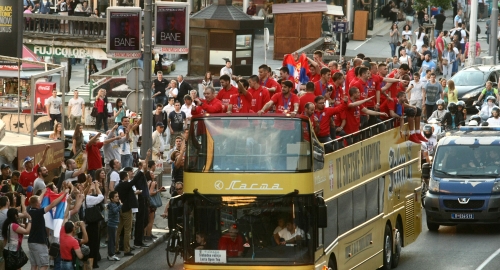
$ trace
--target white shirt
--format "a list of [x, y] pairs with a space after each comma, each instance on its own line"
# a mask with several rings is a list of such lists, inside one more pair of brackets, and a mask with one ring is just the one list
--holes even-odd
[[428, 152], [428, 155], [431, 156], [434, 154], [434, 150], [437, 144], [437, 137], [434, 135], [433, 135], [429, 138], [426, 139], [429, 141], [425, 142], [422, 142], [421, 145], [421, 150], [425, 152]]
[[496, 118], [492, 117], [488, 119], [487, 120], [487, 121], [490, 127], [491, 126], [500, 126], [500, 118]]
[[82, 116], [83, 113], [82, 109], [82, 105], [86, 104], [82, 97], [78, 97], [77, 99], [73, 98], [69, 100], [68, 105], [69, 106], [71, 107], [70, 114], [73, 116]]
[[174, 97], [174, 95], [178, 97], [176, 98], [180, 98], [178, 96], [178, 89], [176, 88], [172, 88], [174, 89], [170, 89], [168, 93], [169, 98], [170, 97]]
[[164, 106], [163, 111], [164, 112], [168, 115], [167, 116], [171, 113], [170, 112], [174, 111], [175, 108], [174, 105], [166, 104], [168, 105]]
[[411, 93], [411, 97], [410, 100], [421, 100], [422, 98], [422, 87], [425, 85], [420, 79], [418, 83], [413, 80], [409, 84], [414, 86], [413, 87], [410, 92]]
[[[126, 142], [122, 143], [120, 147], [121, 151], [120, 150], [121, 155], [126, 155], [131, 154], [130, 147], [130, 143], [128, 141], [124, 141]], [[119, 135], [122, 136], [122, 135], [126, 133], [124, 133], [123, 129], [120, 129], [119, 131]]]
[[49, 113], [52, 114], [61, 114], [60, 108], [62, 103], [62, 101], [60, 97], [53, 98], [52, 96], [46, 100], [46, 105], [51, 107], [50, 108]]
[[294, 238], [296, 236], [301, 236], [303, 240], [304, 236], [304, 231], [297, 227], [296, 226], [295, 231], [293, 234], [285, 228], [283, 229], [278, 233], [280, 238], [282, 238], [286, 241], [287, 241]]
[[85, 208], [89, 208], [94, 206], [98, 204], [103, 201], [104, 197], [102, 194], [98, 194], [98, 196], [87, 195], [83, 204], [83, 205]]
[[36, 178], [35, 182], [34, 180], [33, 189], [33, 194], [36, 194], [39, 190], [43, 190], [46, 186], [44, 180], [40, 178]]
[[185, 104], [184, 103], [181, 107], [181, 111], [185, 113], [186, 114], [186, 118], [188, 118], [192, 117], [191, 111], [192, 112], [193, 105], [192, 103], [189, 107]]
[[120, 180], [119, 173], [113, 170], [110, 175], [110, 183], [112, 182], [116, 183], [114, 185], [115, 189]]

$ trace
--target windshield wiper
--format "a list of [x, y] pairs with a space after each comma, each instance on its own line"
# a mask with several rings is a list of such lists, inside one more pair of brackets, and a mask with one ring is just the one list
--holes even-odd
[[451, 174], [442, 170], [438, 170], [436, 169], [433, 171], [439, 173], [449, 176], [456, 176], [456, 174]]

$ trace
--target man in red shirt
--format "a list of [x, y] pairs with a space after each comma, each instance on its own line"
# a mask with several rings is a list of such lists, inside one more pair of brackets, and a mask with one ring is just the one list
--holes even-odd
[[[308, 71], [307, 75], [309, 79], [309, 82], [315, 83], [320, 80], [321, 77], [318, 71], [318, 70], [314, 64], [310, 64], [309, 67], [309, 73]], [[311, 61], [309, 58], [307, 59]]]
[[37, 172], [39, 167], [43, 166], [46, 158], [47, 152], [51, 145], [46, 145], [41, 159], [37, 165], [33, 166], [33, 161], [34, 161], [33, 157], [28, 156], [24, 159], [23, 164], [25, 170], [21, 172], [19, 182], [23, 188], [23, 189], [26, 194], [25, 206], [29, 205], [29, 199], [32, 195], [32, 191], [35, 179], [39, 176]]
[[221, 86], [221, 88], [216, 98], [222, 102], [223, 107], [223, 111], [226, 111], [232, 95], [237, 95], [238, 93], [238, 88], [232, 85], [231, 84], [231, 80], [229, 76], [225, 74], [226, 75], [223, 75], [219, 78]]
[[305, 104], [303, 113], [302, 114], [308, 118], [309, 118], [312, 127], [315, 134], [319, 134], [320, 130], [319, 123], [319, 119], [315, 116], [314, 111], [315, 113], [315, 105], [313, 102], [309, 102]]
[[281, 87], [275, 79], [270, 77], [270, 69], [267, 65], [263, 64], [264, 65], [259, 66], [259, 81], [260, 85], [269, 91], [270, 95], [281, 92]]
[[332, 75], [338, 72], [342, 72], [338, 69], [338, 63], [335, 61], [331, 61], [328, 63], [328, 67], [331, 71], [331, 73]]
[[325, 96], [328, 90], [329, 84], [331, 84], [331, 73], [330, 69], [326, 68], [322, 68], [320, 72], [321, 78], [318, 82], [315, 83], [315, 92], [314, 92], [316, 96]]
[[402, 91], [397, 94], [397, 99], [387, 99], [381, 106], [380, 110], [388, 115], [388, 117], [382, 117], [384, 120], [390, 117], [399, 119], [400, 129], [401, 135], [406, 137], [404, 129], [404, 114], [407, 118], [408, 125], [410, 132], [409, 140], [415, 143], [419, 144], [426, 141], [420, 139], [419, 133], [415, 132], [420, 130], [420, 125], [421, 109], [407, 104], [406, 99], [406, 95], [405, 91]]
[[309, 81], [306, 85], [306, 93], [299, 98], [299, 106], [298, 113], [301, 114], [304, 110], [305, 104], [307, 104], [309, 102], [314, 102], [314, 100], [316, 96], [314, 93], [315, 89], [315, 87], [314, 83], [310, 82]]
[[[439, 31], [439, 34], [435, 41], [436, 45], [436, 49], [438, 50], [438, 63], [441, 70], [442, 70], [442, 65], [440, 64], [442, 59], [442, 55], [444, 50], [445, 44], [443, 38], [444, 35], [444, 31], [440, 30], [442, 31]], [[436, 29], [435, 31], [437, 31]]]
[[[334, 107], [325, 108], [325, 97], [321, 96], [317, 96], [315, 99], [315, 106], [316, 108], [315, 115], [318, 120], [320, 128], [319, 132], [317, 133], [317, 137], [320, 142], [325, 143], [332, 141], [330, 133], [330, 122], [333, 115], [339, 114], [346, 110], [347, 96], [344, 96], [343, 102], [339, 105], [333, 108]], [[324, 144], [325, 152], [328, 153], [333, 152], [333, 144]]]
[[347, 71], [346, 75], [345, 84], [347, 86], [349, 86], [352, 80], [356, 77], [355, 72], [355, 68], [361, 65], [362, 63], [362, 59], [356, 58], [353, 61], [353, 68], [352, 66], [351, 70]]
[[[344, 128], [346, 134], [351, 134], [355, 133], [359, 131], [360, 125], [360, 116], [362, 112], [368, 115], [383, 116], [387, 116], [385, 113], [373, 111], [368, 109], [362, 105], [374, 97], [362, 100], [360, 98], [361, 95], [359, 89], [355, 87], [349, 89], [349, 97], [348, 108], [346, 112], [346, 124]], [[356, 143], [359, 138], [359, 135], [355, 135], [352, 137]]]
[[248, 92], [252, 95], [252, 99], [251, 110], [255, 112], [261, 110], [265, 103], [266, 104], [270, 99], [270, 95], [269, 91], [261, 86], [260, 83], [259, 77], [255, 75], [251, 75], [248, 80], [249, 86]]
[[226, 256], [229, 257], [238, 257], [242, 256], [243, 250], [243, 238], [238, 233], [238, 229], [237, 229], [235, 224], [234, 223], [230, 229], [229, 227], [228, 233], [223, 235], [219, 240], [218, 246], [218, 250], [226, 250]]
[[287, 79], [286, 81], [282, 82], [282, 92], [274, 94], [270, 100], [265, 104], [261, 110], [256, 112], [260, 115], [266, 111], [272, 106], [275, 105], [275, 110], [274, 108], [275, 113], [291, 113], [292, 118], [298, 113], [299, 103], [299, 98], [294, 94], [290, 92], [293, 88], [293, 83]]
[[390, 97], [394, 99], [397, 98], [398, 88], [398, 86], [396, 82], [401, 82], [403, 76], [409, 73], [410, 70], [408, 65], [406, 64], [401, 64], [401, 65], [398, 70], [394, 70], [386, 77], [388, 78], [392, 78], [397, 80], [395, 82], [393, 81], [388, 83], [380, 90], [382, 90], [381, 94], [385, 96], [385, 98]]
[[[73, 269], [73, 262], [72, 249], [78, 258], [82, 259], [84, 256], [81, 251], [79, 242], [75, 239], [73, 235], [75, 228], [75, 224], [71, 221], [67, 221], [65, 218], [65, 222], [61, 229], [59, 243], [60, 241], [61, 269]], [[76, 227], [80, 227], [85, 238], [87, 238], [87, 233], [85, 227], [85, 225], [83, 221], [76, 222]]]
[[252, 110], [251, 112], [252, 95], [248, 92], [247, 87], [248, 89], [249, 85], [248, 81], [244, 79], [240, 79], [238, 82], [238, 93], [234, 95], [231, 96], [227, 111], [228, 114], [235, 113], [246, 113], [253, 112]]
[[204, 90], [203, 94], [205, 98], [204, 100], [197, 98], [194, 101], [197, 106], [196, 105], [195, 112], [191, 115], [196, 115], [204, 113], [219, 113], [223, 112], [223, 107], [222, 103], [219, 99], [215, 98], [215, 90], [212, 86], [207, 86]]
[[280, 75], [281, 81], [284, 81], [288, 80], [294, 83], [295, 85], [295, 80], [293, 76], [290, 75], [290, 72], [288, 67], [286, 66], [284, 66], [280, 68]]
[[[93, 179], [95, 179], [94, 174], [96, 170], [102, 168], [102, 157], [100, 151], [100, 150], [104, 144], [104, 143], [99, 141], [99, 139], [101, 135], [100, 131], [90, 139], [86, 146], [87, 156], [88, 174], [90, 174], [91, 175]], [[111, 141], [121, 136], [116, 136], [111, 139], [107, 139]]]

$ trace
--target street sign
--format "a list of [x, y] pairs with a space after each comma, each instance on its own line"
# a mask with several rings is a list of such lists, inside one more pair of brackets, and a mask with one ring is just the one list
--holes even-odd
[[332, 32], [339, 33], [348, 33], [349, 31], [349, 22], [347, 21], [333, 21], [332, 24]]

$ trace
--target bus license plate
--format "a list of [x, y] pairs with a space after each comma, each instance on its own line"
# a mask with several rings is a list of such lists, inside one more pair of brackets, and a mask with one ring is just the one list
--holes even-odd
[[454, 219], [474, 219], [474, 214], [461, 213], [457, 213], [455, 214], [451, 214], [451, 218]]

